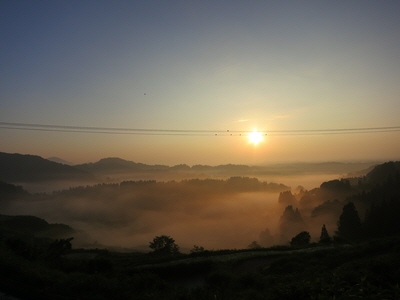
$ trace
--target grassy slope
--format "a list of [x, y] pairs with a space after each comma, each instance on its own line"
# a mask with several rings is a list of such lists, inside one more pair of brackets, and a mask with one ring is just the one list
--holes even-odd
[[358, 245], [322, 247], [297, 250], [224, 251], [195, 257], [187, 255], [169, 258], [137, 253], [125, 254], [102, 251], [76, 251], [71, 257], [49, 260], [40, 256], [33, 258], [26, 258], [11, 251], [3, 244], [0, 248], [0, 289], [23, 299], [161, 299], [258, 299], [350, 299], [359, 297], [365, 299], [396, 299], [400, 294], [400, 237], [371, 241]]

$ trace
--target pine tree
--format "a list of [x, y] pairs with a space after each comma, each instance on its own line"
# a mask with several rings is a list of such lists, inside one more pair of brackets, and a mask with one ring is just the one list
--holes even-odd
[[327, 243], [331, 242], [331, 237], [330, 237], [325, 225], [324, 223], [321, 230], [321, 233], [319, 241], [321, 243]]
[[357, 211], [353, 202], [350, 202], [344, 206], [343, 210], [338, 222], [338, 229], [337, 234], [339, 237], [350, 241], [359, 239], [361, 234], [361, 221]]
[[296, 203], [296, 199], [294, 195], [292, 194], [290, 190], [282, 192], [279, 195], [278, 201], [280, 204], [289, 205], [294, 205]]
[[298, 208], [294, 209], [292, 205], [287, 206], [280, 219], [279, 231], [280, 231], [280, 243], [285, 243], [289, 242], [291, 237], [300, 231], [305, 231], [307, 226], [302, 217]]

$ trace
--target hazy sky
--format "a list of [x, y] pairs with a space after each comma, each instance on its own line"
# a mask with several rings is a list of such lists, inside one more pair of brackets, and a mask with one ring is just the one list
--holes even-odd
[[1, 151], [36, 154], [44, 157], [57, 156], [76, 163], [92, 161], [111, 156], [148, 163], [177, 164], [211, 164], [236, 163], [257, 164], [281, 161], [298, 161], [360, 159], [400, 159], [400, 131], [377, 133], [318, 134], [286, 135], [291, 130], [306, 130], [393, 127], [400, 126], [400, 1], [395, 1], [74, 1], [0, 1], [0, 122], [51, 125], [176, 130], [245, 131], [257, 129], [268, 134], [258, 146], [249, 144], [246, 136], [184, 135], [151, 135], [80, 133], [12, 129], [0, 128]]

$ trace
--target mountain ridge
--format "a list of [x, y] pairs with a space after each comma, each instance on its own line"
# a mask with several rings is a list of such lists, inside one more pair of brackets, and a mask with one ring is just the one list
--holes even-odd
[[15, 183], [16, 182], [56, 181], [59, 180], [94, 180], [95, 178], [93, 174], [87, 172], [68, 165], [62, 164], [48, 160], [36, 155], [0, 152], [0, 181]]
[[348, 177], [352, 174], [362, 175], [366, 175], [377, 162], [356, 162], [352, 163], [346, 162], [309, 162], [287, 163], [277, 163], [266, 165], [260, 165], [228, 164], [214, 165], [216, 166], [197, 164], [190, 166], [186, 164], [180, 164], [172, 166], [156, 164], [152, 165], [127, 160], [115, 157], [109, 157], [98, 160], [100, 161], [75, 165], [78, 169], [87, 171], [99, 175], [114, 175], [122, 173], [137, 172], [177, 171], [182, 172], [192, 172], [199, 173], [206, 172], [214, 174], [218, 173], [222, 175], [229, 174], [233, 172], [237, 175], [242, 175], [259, 176], [284, 173], [287, 174], [304, 174], [312, 172], [323, 173], [341, 174]]
[[71, 162], [58, 157], [53, 157], [55, 156], [46, 158], [48, 160], [58, 163], [72, 166], [73, 165], [75, 164]]
[[239, 176], [262, 177], [278, 175], [292, 175], [315, 174], [322, 173], [339, 175], [350, 178], [350, 174], [361, 176], [365, 176], [371, 169], [375, 163], [358, 162], [353, 163], [335, 162], [314, 163], [310, 162], [294, 163], [278, 163], [261, 166], [254, 166], [239, 164], [227, 164], [214, 166], [197, 164], [192, 166], [185, 164], [180, 164], [173, 166], [158, 164], [151, 165], [127, 160], [116, 157], [110, 157], [101, 159], [97, 162], [84, 164], [70, 165], [60, 163], [49, 160], [36, 155], [0, 152], [0, 181], [13, 183], [26, 182], [53, 181], [64, 181], [69, 180], [90, 182], [91, 181], [101, 181], [110, 176], [118, 179], [120, 174], [127, 175], [122, 179], [154, 179], [154, 176], [163, 175], [159, 178], [167, 179], [204, 178], [227, 178], [233, 176]]

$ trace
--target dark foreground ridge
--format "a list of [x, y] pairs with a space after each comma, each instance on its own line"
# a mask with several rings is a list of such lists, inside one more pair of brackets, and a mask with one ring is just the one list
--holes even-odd
[[150, 253], [117, 253], [99, 249], [87, 250], [79, 249], [71, 250], [68, 246], [69, 240], [57, 240], [49, 244], [47, 248], [35, 248], [35, 255], [28, 256], [3, 241], [0, 245], [0, 290], [22, 299], [228, 299], [349, 299], [353, 298], [372, 299], [395, 299], [399, 292], [400, 264], [400, 237], [383, 238], [351, 245], [347, 244], [315, 245], [299, 249], [284, 247], [254, 250], [232, 250], [210, 251], [198, 255], [188, 254], [181, 254], [173, 256], [161, 256]]

